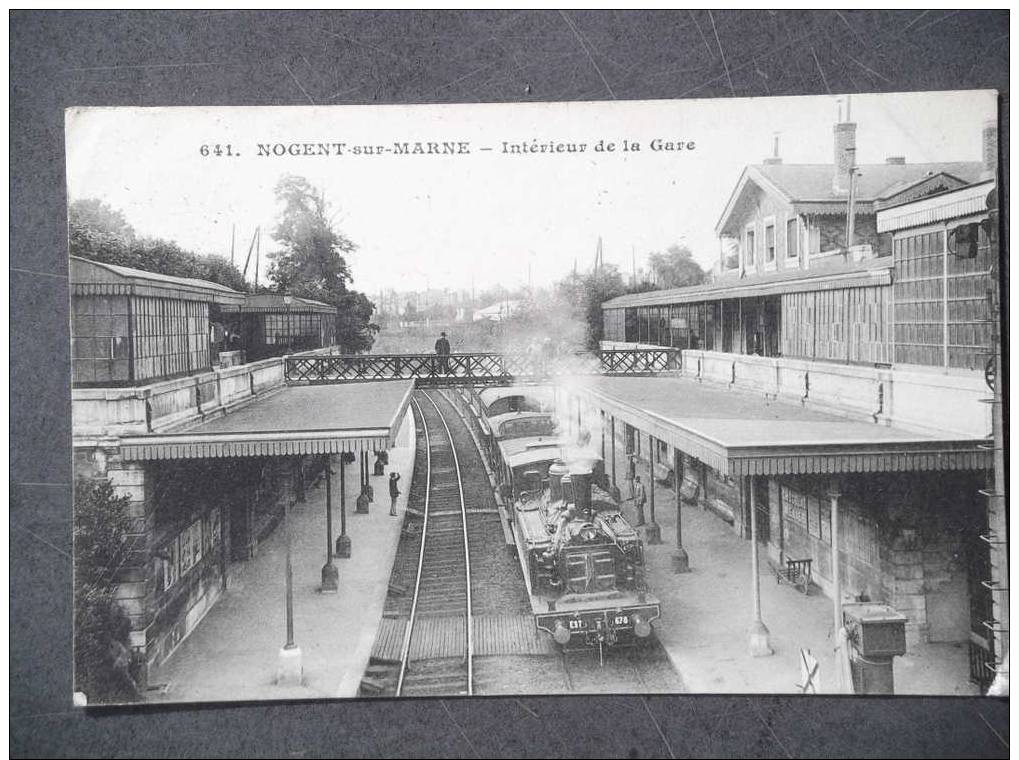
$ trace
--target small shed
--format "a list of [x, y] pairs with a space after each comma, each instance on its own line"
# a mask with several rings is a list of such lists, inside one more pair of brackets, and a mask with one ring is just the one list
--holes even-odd
[[246, 295], [240, 303], [224, 305], [221, 310], [228, 332], [233, 335], [239, 335], [247, 360], [251, 361], [329, 346], [335, 342], [337, 308], [313, 299], [275, 294]]
[[177, 277], [70, 256], [72, 385], [81, 386], [107, 386], [140, 384], [207, 371], [213, 366], [210, 331], [210, 313], [218, 308], [238, 306], [244, 302], [244, 295], [228, 287], [210, 281]]

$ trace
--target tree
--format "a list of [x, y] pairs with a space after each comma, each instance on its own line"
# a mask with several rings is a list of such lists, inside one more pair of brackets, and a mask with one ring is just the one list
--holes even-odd
[[693, 258], [692, 252], [684, 245], [673, 245], [668, 247], [665, 253], [651, 253], [648, 258], [649, 263], [656, 289], [676, 288], [701, 284], [705, 281], [707, 274]]
[[574, 305], [575, 314], [587, 327], [586, 346], [592, 349], [598, 348], [603, 336], [604, 328], [601, 304], [627, 292], [617, 265], [607, 264], [590, 273], [572, 273], [557, 285], [557, 296]]
[[275, 186], [276, 199], [282, 206], [279, 221], [272, 233], [273, 239], [281, 248], [269, 254], [271, 261], [268, 276], [275, 290], [328, 303], [337, 308], [337, 342], [346, 349], [360, 351], [369, 349], [379, 328], [369, 322], [375, 305], [363, 294], [348, 289], [347, 284], [353, 280], [345, 255], [356, 250], [356, 245], [342, 233], [334, 229], [329, 214], [329, 206], [322, 192], [316, 189], [303, 177], [284, 175]]
[[123, 213], [104, 202], [95, 198], [78, 199], [71, 203], [68, 210], [70, 228], [101, 230], [107, 234], [128, 243], [135, 239], [135, 230], [127, 221]]
[[375, 338], [381, 327], [370, 320], [376, 305], [362, 292], [351, 291], [340, 296], [337, 306], [337, 342], [344, 353], [356, 353], [369, 350], [373, 344]]
[[172, 276], [212, 281], [243, 292], [250, 289], [239, 270], [221, 256], [201, 255], [182, 249], [177, 243], [154, 237], [138, 237], [121, 212], [96, 199], [82, 199], [72, 203], [69, 208], [69, 254], [99, 262], [140, 269]]
[[74, 676], [75, 690], [84, 692], [91, 702], [112, 702], [135, 701], [142, 699], [134, 677], [129, 638], [131, 626], [126, 614], [115, 598], [116, 580], [130, 558], [132, 547], [129, 535], [128, 498], [116, 496], [108, 480], [79, 478], [75, 484], [73, 544], [74, 554], [74, 595], [75, 607]]

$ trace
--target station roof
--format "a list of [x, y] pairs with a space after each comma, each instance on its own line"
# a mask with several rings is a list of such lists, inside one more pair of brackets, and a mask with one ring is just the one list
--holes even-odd
[[244, 300], [244, 294], [221, 284], [205, 280], [172, 276], [140, 269], [105, 263], [70, 255], [70, 280], [73, 293], [77, 295], [138, 295], [203, 301], [224, 304], [241, 304]]
[[[716, 234], [742, 234], [743, 221], [754, 202], [755, 188], [775, 196], [791, 206], [795, 214], [846, 215], [847, 194], [834, 192], [833, 183], [836, 167], [832, 164], [796, 164], [775, 163], [746, 166], [729, 199], [715, 228]], [[878, 203], [896, 196], [912, 187], [933, 177], [942, 177], [948, 185], [964, 185], [978, 180], [983, 169], [982, 162], [960, 162], [860, 164], [856, 167], [858, 171], [855, 188], [855, 207], [858, 214], [873, 213]]]
[[414, 384], [412, 380], [305, 386], [287, 386], [222, 416], [175, 432], [123, 437], [122, 451], [125, 460], [142, 460], [331, 454], [349, 451], [372, 451], [392, 448], [409, 403]]
[[879, 233], [896, 231], [975, 214], [986, 213], [988, 195], [995, 187], [995, 180], [989, 179], [963, 187], [890, 206], [877, 212], [877, 229]]
[[291, 295], [289, 304], [286, 303], [284, 294], [269, 294], [245, 295], [243, 302], [226, 307], [223, 311], [233, 311], [245, 313], [256, 313], [260, 312], [283, 313], [289, 311], [295, 313], [336, 313], [336, 307], [319, 301]]
[[736, 274], [726, 275], [709, 284], [623, 295], [602, 303], [602, 309], [690, 303], [736, 298], [757, 297], [787, 293], [818, 291], [840, 288], [891, 284], [892, 257], [878, 257], [856, 262], [845, 262], [836, 256], [827, 261], [812, 263], [810, 269], [794, 268], [743, 278]]
[[991, 465], [991, 454], [984, 440], [950, 438], [855, 420], [756, 395], [703, 384], [684, 378], [594, 377], [580, 391], [608, 413], [730, 476], [797, 474], [827, 474], [881, 471], [965, 470], [988, 469]]

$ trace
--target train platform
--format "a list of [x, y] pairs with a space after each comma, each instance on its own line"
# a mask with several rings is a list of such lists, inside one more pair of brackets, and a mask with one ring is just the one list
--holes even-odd
[[[685, 682], [688, 693], [801, 693], [800, 649], [809, 650], [818, 663], [817, 693], [834, 693], [836, 689], [832, 601], [815, 587], [807, 597], [789, 585], [778, 585], [762, 555], [760, 580], [762, 618], [770, 632], [771, 656], [754, 658], [748, 652], [748, 629], [752, 619], [751, 572], [751, 543], [739, 537], [716, 514], [691, 505], [683, 505], [683, 543], [688, 553], [691, 572], [676, 574], [671, 566], [676, 534], [675, 494], [671, 488], [656, 483], [656, 521], [661, 528], [663, 544], [647, 546], [648, 582], [662, 603], [662, 619], [655, 624], [656, 633]], [[967, 651], [963, 644], [929, 644], [912, 646], [906, 655], [894, 659], [895, 694], [978, 695], [978, 690], [969, 682]], [[634, 520], [633, 502], [625, 501], [622, 508], [628, 519]], [[649, 483], [646, 461], [637, 470]]]
[[[211, 701], [279, 699], [312, 699], [356, 696], [360, 680], [367, 665], [384, 606], [390, 573], [400, 534], [413, 471], [415, 434], [413, 416], [408, 410], [393, 450], [386, 476], [370, 477], [376, 495], [367, 516], [354, 512], [359, 489], [356, 464], [346, 466], [347, 533], [352, 543], [351, 558], [332, 560], [339, 568], [339, 592], [330, 594], [320, 593], [321, 569], [325, 561], [325, 479], [307, 489], [305, 502], [298, 502], [291, 511], [295, 641], [302, 651], [303, 681], [299, 686], [280, 686], [275, 683], [278, 653], [285, 640], [284, 595], [285, 532], [280, 525], [261, 545], [253, 560], [230, 563], [228, 588], [199, 625], [164, 664], [150, 674], [150, 684], [163, 687], [149, 692], [150, 701]], [[388, 472], [400, 472], [402, 493], [398, 500], [399, 517], [389, 516]], [[339, 535], [339, 476], [333, 476], [333, 530]]]

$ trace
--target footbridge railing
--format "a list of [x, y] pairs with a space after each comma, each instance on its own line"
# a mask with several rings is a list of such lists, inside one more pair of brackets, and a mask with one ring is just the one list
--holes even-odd
[[663, 348], [634, 349], [581, 352], [550, 357], [531, 354], [457, 353], [444, 356], [433, 354], [382, 354], [291, 356], [286, 358], [286, 381], [291, 384], [312, 383], [333, 383], [401, 379], [415, 379], [421, 387], [430, 387], [469, 384], [473, 385], [504, 384], [515, 381], [539, 381], [568, 376], [591, 375], [646, 376], [680, 369], [681, 353], [679, 349]]

